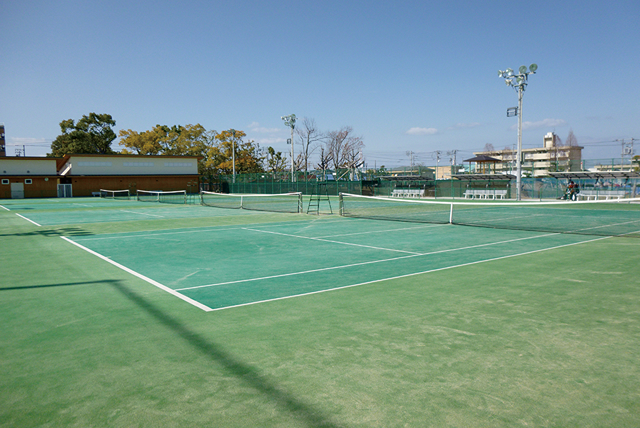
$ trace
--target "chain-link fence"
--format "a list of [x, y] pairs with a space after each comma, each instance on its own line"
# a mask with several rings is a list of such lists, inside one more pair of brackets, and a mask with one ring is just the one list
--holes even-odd
[[[242, 174], [211, 177], [202, 177], [201, 189], [226, 193], [255, 194], [273, 194], [295, 192], [300, 192], [305, 195], [321, 194], [336, 195], [343, 193], [376, 196], [394, 196], [394, 191], [407, 190], [417, 190], [422, 197], [437, 198], [461, 198], [475, 190], [501, 191], [507, 199], [516, 199], [516, 180], [500, 179], [482, 180], [468, 179], [436, 180], [413, 175], [394, 174], [393, 176], [372, 173], [364, 174], [351, 174], [347, 170], [337, 173], [331, 171], [297, 172], [291, 181], [291, 172]], [[521, 198], [526, 199], [555, 199], [564, 196], [568, 183], [567, 179], [547, 177], [539, 178], [522, 177]], [[640, 180], [636, 178], [620, 178], [600, 179], [592, 178], [575, 180], [580, 189], [614, 190], [625, 191], [626, 197], [638, 197]]]

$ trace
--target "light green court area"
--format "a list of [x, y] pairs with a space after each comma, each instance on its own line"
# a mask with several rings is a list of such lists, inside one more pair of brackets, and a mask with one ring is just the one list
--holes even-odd
[[639, 368], [636, 360], [640, 350], [640, 240], [443, 225], [422, 224], [298, 214], [276, 214], [195, 206], [80, 198], [70, 200], [0, 201], [0, 282], [1, 358], [0, 420], [3, 426], [149, 426], [300, 427], [491, 426], [634, 427], [640, 425]]

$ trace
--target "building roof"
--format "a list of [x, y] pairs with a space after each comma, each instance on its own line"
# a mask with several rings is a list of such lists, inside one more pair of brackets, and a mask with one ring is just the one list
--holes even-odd
[[575, 179], [621, 179], [636, 178], [640, 177], [640, 173], [633, 171], [581, 171], [577, 172], [548, 172], [549, 176], [556, 178]]
[[460, 180], [477, 181], [484, 180], [482, 181], [493, 180], [511, 180], [516, 178], [516, 176], [508, 174], [453, 174], [452, 178]]
[[31, 157], [23, 156], [1, 156], [0, 160], [21, 161], [25, 161], [30, 160], [28, 161], [39, 160], [46, 160], [50, 161], [53, 160], [62, 159], [60, 158], [49, 157], [37, 156], [29, 156]]
[[384, 176], [378, 177], [383, 180], [394, 181], [433, 181], [429, 177], [417, 175], [400, 175], [396, 176]]
[[501, 160], [487, 155], [479, 154], [481, 155], [477, 155], [474, 157], [463, 161], [463, 162], [467, 162], [486, 163], [497, 162], [501, 162]]

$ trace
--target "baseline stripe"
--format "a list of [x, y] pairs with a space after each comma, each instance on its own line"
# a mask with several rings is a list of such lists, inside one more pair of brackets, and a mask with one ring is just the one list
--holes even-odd
[[81, 245], [66, 237], [61, 236], [62, 239], [107, 262], [159, 288], [179, 298], [184, 301], [205, 311], [211, 311], [211, 308], [184, 295], [166, 286], [116, 262], [88, 248]]
[[124, 210], [119, 210], [122, 212], [131, 213], [141, 215], [157, 217], [164, 218], [164, 216], [154, 214], [140, 213], [132, 211]]
[[25, 220], [26, 220], [39, 227], [41, 227], [41, 225], [17, 213], [16, 214], [16, 215], [24, 219]]

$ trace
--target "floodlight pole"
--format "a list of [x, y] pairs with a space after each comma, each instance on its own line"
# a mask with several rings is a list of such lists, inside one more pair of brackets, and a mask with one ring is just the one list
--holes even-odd
[[518, 134], [517, 157], [517, 200], [520, 201], [521, 199], [521, 188], [522, 166], [522, 109], [524, 88], [521, 85], [518, 90]]
[[235, 183], [236, 181], [235, 160], [235, 142], [236, 130], [234, 129], [230, 129], [230, 132], [232, 136], [232, 176], [233, 174], [232, 183], [236, 184]]
[[519, 69], [519, 74], [514, 74], [513, 70], [509, 68], [505, 71], [499, 70], [499, 77], [505, 78], [506, 84], [514, 88], [518, 94], [518, 110], [516, 114], [518, 115], [518, 139], [516, 164], [517, 170], [517, 188], [516, 192], [518, 201], [521, 201], [521, 187], [522, 165], [522, 114], [523, 96], [528, 80], [528, 76], [535, 73], [538, 67], [536, 64], [531, 64], [528, 70], [526, 66], [521, 66]]
[[284, 122], [285, 126], [291, 127], [291, 181], [294, 182], [294, 144], [293, 135], [295, 126], [296, 118], [295, 113], [287, 116], [282, 116], [281, 118]]

